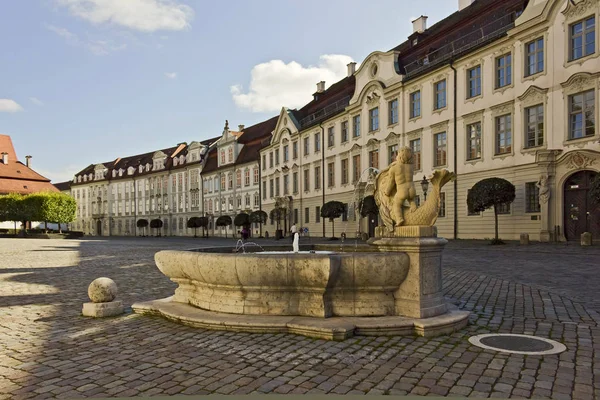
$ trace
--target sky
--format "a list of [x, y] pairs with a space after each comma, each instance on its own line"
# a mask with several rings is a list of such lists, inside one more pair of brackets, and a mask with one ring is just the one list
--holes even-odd
[[1, 0], [0, 5], [0, 134], [10, 134], [20, 161], [31, 155], [33, 169], [55, 182], [70, 180], [74, 174], [89, 165], [173, 146], [181, 142], [198, 141], [221, 135], [226, 119], [232, 129], [241, 124], [250, 126], [278, 114], [283, 106], [293, 108], [300, 107], [311, 99], [318, 81], [324, 80], [327, 87], [346, 76], [346, 63], [354, 61], [359, 64], [373, 51], [387, 51], [404, 41], [412, 31], [411, 19], [427, 14], [429, 26], [456, 11], [459, 0], [297, 0], [240, 0], [218, 1], [184, 0]]

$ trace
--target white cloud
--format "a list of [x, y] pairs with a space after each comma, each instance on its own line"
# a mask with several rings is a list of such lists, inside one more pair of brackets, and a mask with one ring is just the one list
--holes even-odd
[[353, 61], [351, 57], [344, 55], [322, 55], [317, 66], [304, 66], [294, 61], [287, 64], [280, 60], [273, 60], [254, 66], [251, 72], [251, 79], [248, 92], [244, 93], [241, 85], [232, 85], [230, 89], [234, 101], [238, 107], [250, 110], [254, 112], [266, 112], [279, 111], [283, 105], [292, 109], [303, 105], [310, 101], [312, 95], [316, 90], [316, 82], [325, 81], [327, 87], [345, 77], [347, 73], [347, 64]]
[[159, 30], [183, 30], [189, 28], [195, 14], [191, 7], [179, 3], [175, 0], [56, 0], [58, 4], [67, 7], [71, 14], [95, 24], [109, 23], [144, 32], [153, 32]]
[[9, 99], [0, 99], [0, 112], [4, 112], [13, 113], [23, 111], [23, 109], [18, 103], [13, 100]]
[[29, 100], [36, 105], [41, 106], [45, 105], [44, 104], [42, 101], [35, 97], [30, 97]]
[[177, 77], [177, 73], [175, 72], [166, 72], [165, 75], [168, 79], [175, 79]]
[[116, 45], [109, 41], [103, 40], [83, 40], [76, 34], [71, 32], [65, 28], [47, 24], [46, 27], [49, 30], [66, 39], [67, 43], [73, 46], [86, 48], [90, 52], [95, 55], [106, 55], [111, 52], [125, 49], [128, 45], [124, 44]]

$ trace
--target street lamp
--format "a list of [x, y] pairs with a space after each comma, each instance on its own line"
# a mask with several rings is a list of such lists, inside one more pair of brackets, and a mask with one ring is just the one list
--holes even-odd
[[426, 177], [424, 176], [422, 181], [420, 182], [424, 196], [424, 201], [426, 201], [427, 194], [429, 183]]

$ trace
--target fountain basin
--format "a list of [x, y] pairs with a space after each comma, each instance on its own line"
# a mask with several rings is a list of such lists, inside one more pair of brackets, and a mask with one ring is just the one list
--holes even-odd
[[227, 253], [222, 249], [203, 249], [198, 251], [160, 251], [155, 256], [156, 264], [162, 273], [179, 285], [171, 301], [191, 305], [205, 310], [232, 314], [322, 317], [371, 317], [400, 315], [396, 300], [396, 293], [407, 276], [410, 262], [406, 253], [378, 253], [374, 252], [352, 253], [319, 252], [313, 253], [274, 252], [248, 253]]

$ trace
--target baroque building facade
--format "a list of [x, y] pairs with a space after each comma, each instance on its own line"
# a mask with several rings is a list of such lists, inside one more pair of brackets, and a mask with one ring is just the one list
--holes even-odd
[[[437, 168], [446, 168], [457, 173], [457, 179], [444, 187], [437, 226], [440, 236], [459, 238], [484, 238], [493, 235], [494, 211], [469, 214], [466, 201], [469, 189], [477, 182], [488, 177], [501, 177], [516, 185], [516, 201], [499, 208], [499, 233], [505, 239], [517, 239], [521, 233], [528, 233], [533, 240], [574, 240], [585, 230], [600, 236], [600, 209], [588, 201], [587, 193], [591, 180], [600, 171], [599, 110], [600, 64], [596, 21], [600, 12], [600, 0], [459, 0], [459, 10], [429, 28], [424, 15], [413, 22], [413, 32], [405, 42], [386, 52], [374, 51], [356, 68], [356, 63], [349, 64], [347, 77], [325, 89], [325, 82], [319, 82], [312, 101], [296, 110], [283, 106], [279, 115], [252, 127], [231, 132], [227, 125], [220, 138], [202, 144], [204, 151], [194, 165], [188, 165], [186, 144], [142, 157], [90, 166], [77, 176], [71, 192], [81, 201], [79, 210], [89, 230], [108, 218], [134, 221], [138, 211], [114, 205], [114, 198], [124, 200], [125, 193], [138, 193], [137, 208], [144, 215], [164, 218], [167, 234], [192, 234], [181, 227], [188, 216], [210, 215], [213, 234], [225, 234], [214, 226], [214, 217], [261, 209], [268, 213], [277, 205], [287, 207], [282, 227], [286, 232], [294, 222], [313, 236], [332, 236], [332, 224], [319, 217], [322, 204], [335, 199], [347, 205], [345, 214], [337, 221], [336, 232], [354, 236], [356, 232], [373, 232], [378, 220], [359, 216], [360, 201], [373, 190], [373, 172], [386, 168], [394, 160], [400, 147], [408, 146], [413, 149], [418, 202], [426, 196], [419, 184]], [[141, 170], [139, 164], [153, 165], [154, 159], [181, 160], [162, 170]], [[188, 192], [200, 186], [201, 202], [193, 206]], [[103, 215], [98, 214], [91, 199], [101, 198]], [[131, 183], [119, 190], [107, 186], [118, 182]], [[156, 203], [157, 193], [169, 200]], [[263, 229], [274, 231], [274, 220]], [[129, 162], [136, 174], [128, 176]]]

